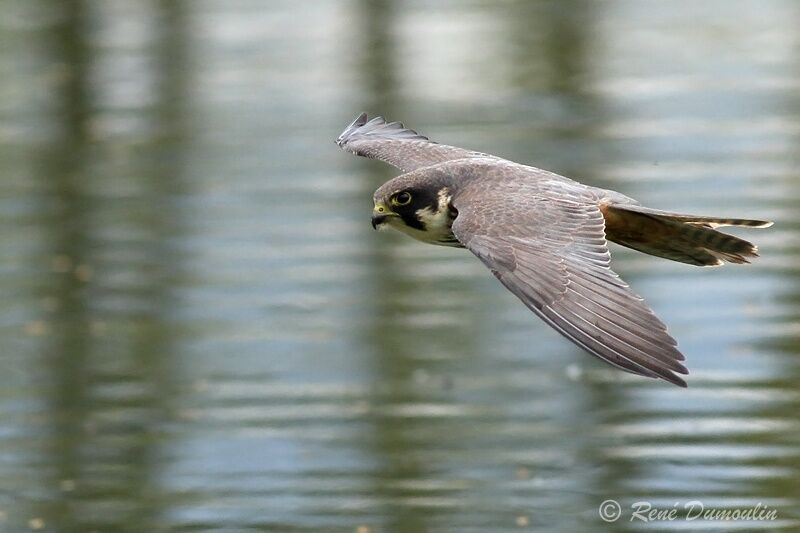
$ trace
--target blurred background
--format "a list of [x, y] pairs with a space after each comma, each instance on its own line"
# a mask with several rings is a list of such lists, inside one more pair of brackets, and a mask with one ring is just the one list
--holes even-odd
[[[599, 502], [613, 497], [624, 506], [617, 530], [643, 530], [648, 524], [628, 521], [631, 502], [645, 500], [664, 508], [694, 500], [719, 509], [766, 505], [778, 515], [776, 522], [712, 524], [680, 520], [657, 527], [795, 529], [800, 525], [800, 56], [800, 4], [793, 1], [491, 1], [2, 0], [0, 35], [0, 531], [198, 531], [485, 532], [525, 530], [597, 531]], [[740, 233], [759, 244], [762, 257], [751, 266], [698, 269], [614, 247], [615, 267], [665, 320], [688, 358], [690, 389], [622, 374], [589, 357], [538, 321], [466, 251], [426, 246], [397, 234], [371, 231], [372, 191], [398, 171], [339, 151], [333, 140], [361, 110], [399, 120], [433, 138], [553, 170], [597, 186], [618, 189], [652, 207], [709, 215], [775, 219], [773, 229]]]

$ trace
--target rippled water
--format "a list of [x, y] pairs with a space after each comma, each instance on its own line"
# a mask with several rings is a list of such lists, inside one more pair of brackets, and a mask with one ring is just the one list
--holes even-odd
[[[618, 499], [624, 512], [615, 529], [800, 529], [800, 155], [800, 6], [792, 1], [314, 2], [41, 1], [4, 3], [0, 27], [0, 519], [1, 531], [425, 531], [600, 530], [599, 503]], [[371, 192], [396, 171], [340, 152], [331, 141], [362, 109], [404, 121], [433, 138], [556, 170], [598, 186], [616, 188], [655, 207], [707, 214], [762, 217], [777, 221], [772, 230], [749, 233], [763, 254], [752, 266], [702, 270], [614, 248], [615, 266], [661, 315], [686, 354], [691, 373], [687, 390], [616, 372], [582, 353], [537, 321], [465, 251], [431, 247], [370, 229]], [[767, 522], [630, 521], [631, 505], [639, 500], [667, 510], [695, 499], [716, 510], [766, 506], [778, 514]]]

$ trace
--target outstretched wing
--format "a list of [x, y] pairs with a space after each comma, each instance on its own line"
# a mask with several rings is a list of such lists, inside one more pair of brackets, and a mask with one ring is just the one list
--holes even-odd
[[436, 143], [410, 129], [405, 128], [401, 122], [387, 122], [380, 116], [367, 121], [367, 113], [363, 113], [342, 132], [335, 142], [346, 151], [361, 156], [380, 160], [390, 164], [405, 172], [447, 161], [475, 157], [490, 157], [481, 153]]
[[665, 326], [643, 302], [610, 268], [610, 257], [604, 233], [604, 219], [598, 207], [590, 199], [574, 198], [566, 200], [520, 194], [497, 194], [483, 189], [477, 192], [466, 191], [453, 201], [458, 214], [452, 228], [455, 236], [487, 266], [499, 280], [529, 308], [560, 333], [592, 354], [623, 370], [649, 377], [660, 378], [685, 388], [686, 382], [674, 373], [689, 374], [680, 362], [685, 358], [676, 348], [676, 341], [667, 334]]

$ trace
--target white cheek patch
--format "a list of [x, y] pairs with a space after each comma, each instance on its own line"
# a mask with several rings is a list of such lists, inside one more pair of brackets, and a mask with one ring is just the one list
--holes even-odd
[[426, 207], [418, 210], [415, 213], [418, 219], [424, 224], [426, 231], [431, 231], [433, 226], [435, 225], [437, 221], [438, 211], [433, 211], [430, 207]]
[[440, 241], [448, 239], [451, 234], [451, 226], [452, 222], [450, 208], [450, 204], [451, 196], [446, 188], [439, 191], [437, 207], [435, 211], [432, 208], [428, 207], [416, 211], [416, 215], [425, 226], [426, 232], [430, 241]]

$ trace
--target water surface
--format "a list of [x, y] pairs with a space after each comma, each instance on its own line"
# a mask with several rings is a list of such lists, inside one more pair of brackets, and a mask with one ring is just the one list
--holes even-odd
[[[800, 527], [800, 222], [800, 6], [790, 1], [333, 2], [134, 2], [5, 2], [0, 27], [0, 525], [2, 531], [194, 531], [491, 532], [525, 530], [596, 531], [606, 526], [597, 513], [602, 500], [616, 499], [624, 509], [616, 530], [758, 528], [789, 531]], [[614, 247], [615, 268], [647, 299], [679, 341], [691, 371], [688, 390], [616, 372], [582, 353], [538, 321], [467, 252], [421, 245], [397, 234], [372, 232], [369, 222], [372, 191], [396, 171], [340, 152], [332, 140], [362, 110], [404, 121], [432, 138], [548, 168], [597, 186], [617, 189], [654, 207], [700, 213], [774, 219], [774, 229], [751, 233], [763, 256], [751, 266], [701, 270]], [[719, 510], [768, 505], [778, 517], [770, 522], [629, 522], [632, 502], [668, 508], [694, 500]]]

